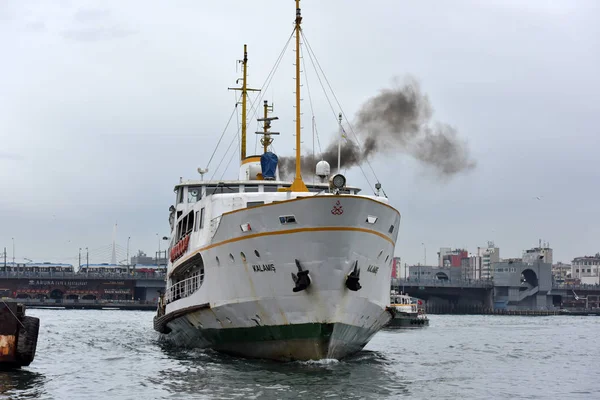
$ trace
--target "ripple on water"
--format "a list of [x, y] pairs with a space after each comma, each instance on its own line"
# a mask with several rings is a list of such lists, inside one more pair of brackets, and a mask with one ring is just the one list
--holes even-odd
[[123, 311], [33, 310], [29, 313], [42, 319], [37, 357], [30, 367], [17, 372], [0, 372], [0, 395], [12, 399], [38, 398], [57, 399], [67, 398], [102, 399], [181, 399], [322, 398], [373, 399], [407, 397], [419, 399], [490, 398], [566, 398], [581, 399], [600, 398], [597, 382], [600, 378], [596, 360], [600, 359], [600, 318], [488, 316], [430, 316], [430, 326], [423, 329], [384, 331], [377, 334], [363, 352], [341, 361], [333, 360], [281, 363], [268, 361], [239, 359], [207, 350], [173, 348], [158, 340], [158, 335], [152, 329], [152, 313]]

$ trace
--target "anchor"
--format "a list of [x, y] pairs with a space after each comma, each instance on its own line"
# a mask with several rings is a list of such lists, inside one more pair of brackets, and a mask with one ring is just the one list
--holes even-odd
[[304, 290], [309, 287], [311, 283], [311, 279], [309, 275], [309, 270], [303, 270], [300, 264], [299, 260], [295, 259], [295, 262], [298, 270], [298, 274], [291, 273], [295, 286], [293, 289], [293, 292], [298, 292]]
[[357, 291], [361, 289], [361, 286], [359, 282], [360, 276], [360, 270], [358, 267], [358, 262], [356, 259], [353, 269], [349, 275], [347, 275], [345, 284], [348, 289], [352, 291]]

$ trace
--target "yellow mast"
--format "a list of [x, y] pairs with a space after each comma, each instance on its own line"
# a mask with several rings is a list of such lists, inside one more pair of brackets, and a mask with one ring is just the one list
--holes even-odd
[[296, 0], [296, 18], [295, 23], [296, 45], [296, 161], [295, 159], [296, 166], [295, 177], [290, 189], [292, 192], [307, 192], [308, 190], [302, 179], [301, 172], [301, 124], [300, 101], [300, 39], [301, 29], [300, 25], [302, 19], [300, 5], [300, 0]]
[[242, 88], [227, 88], [233, 90], [242, 90], [242, 124], [241, 129], [242, 133], [241, 142], [241, 160], [243, 161], [246, 157], [246, 137], [247, 131], [246, 120], [246, 116], [247, 91], [260, 91], [260, 89], [251, 89], [247, 87], [247, 46], [248, 45], [244, 44], [244, 56], [242, 61], [243, 69]]

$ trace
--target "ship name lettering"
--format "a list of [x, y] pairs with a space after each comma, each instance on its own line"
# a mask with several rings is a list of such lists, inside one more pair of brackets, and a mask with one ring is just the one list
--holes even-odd
[[264, 272], [269, 271], [276, 272], [276, 270], [274, 264], [254, 264], [256, 265], [252, 265], [254, 272]]
[[374, 265], [369, 265], [369, 266], [367, 270], [367, 271], [372, 273], [377, 274], [379, 267]]

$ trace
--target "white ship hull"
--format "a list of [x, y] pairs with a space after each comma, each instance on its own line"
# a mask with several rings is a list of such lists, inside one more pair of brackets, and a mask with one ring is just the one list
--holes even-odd
[[[283, 360], [300, 360], [344, 357], [360, 350], [392, 317], [386, 309], [388, 304], [392, 261], [400, 217], [398, 212], [386, 204], [367, 197], [320, 195], [274, 203], [259, 207], [247, 208], [224, 214], [209, 245], [192, 246], [186, 258], [202, 256], [205, 271], [202, 286], [190, 295], [167, 304], [163, 315], [155, 319], [156, 329], [163, 332], [163, 337], [178, 345], [211, 348], [236, 355]], [[296, 261], [310, 273], [311, 285], [304, 290], [295, 293], [292, 273], [298, 274]], [[355, 262], [360, 270], [360, 290], [352, 291], [346, 285], [347, 275], [352, 272]], [[279, 216], [294, 215], [296, 224], [280, 224]], [[375, 223], [368, 223], [367, 216], [378, 217]], [[251, 230], [243, 232], [240, 225], [250, 225]], [[344, 212], [331, 212], [340, 207]]]

